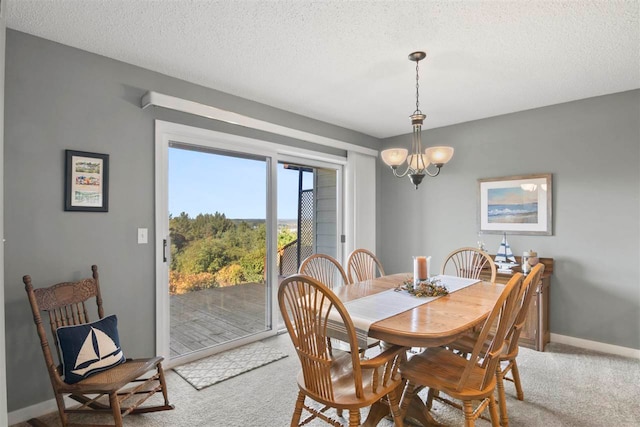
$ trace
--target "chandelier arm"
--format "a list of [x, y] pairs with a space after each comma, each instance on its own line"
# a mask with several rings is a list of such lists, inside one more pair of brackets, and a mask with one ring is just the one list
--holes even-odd
[[411, 169], [408, 165], [407, 168], [402, 174], [398, 174], [397, 171], [397, 166], [391, 166], [391, 168], [395, 177], [401, 178], [406, 176], [411, 170]]
[[422, 171], [424, 172], [431, 177], [435, 177], [439, 175], [440, 171], [442, 166], [437, 165], [433, 165], [438, 169], [433, 173], [429, 172], [428, 167], [432, 164], [430, 164]]

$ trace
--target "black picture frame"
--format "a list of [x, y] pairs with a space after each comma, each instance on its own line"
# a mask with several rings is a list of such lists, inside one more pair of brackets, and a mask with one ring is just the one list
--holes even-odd
[[108, 212], [109, 164], [109, 155], [75, 150], [65, 150], [65, 196], [64, 211]]

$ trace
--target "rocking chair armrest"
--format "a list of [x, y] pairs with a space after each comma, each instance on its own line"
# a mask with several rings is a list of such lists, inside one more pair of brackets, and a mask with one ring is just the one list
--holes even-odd
[[399, 346], [395, 346], [395, 345], [386, 349], [381, 353], [373, 358], [368, 360], [361, 360], [360, 365], [362, 369], [375, 369], [380, 367], [388, 363], [394, 359], [398, 354], [403, 353], [403, 357], [406, 357], [406, 352], [408, 349], [408, 347]]

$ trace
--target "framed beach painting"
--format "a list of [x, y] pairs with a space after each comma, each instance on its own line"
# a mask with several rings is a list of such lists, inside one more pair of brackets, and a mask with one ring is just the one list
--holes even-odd
[[538, 174], [532, 175], [479, 179], [478, 211], [480, 231], [488, 233], [505, 233], [531, 235], [552, 235], [552, 174]]
[[108, 212], [108, 207], [109, 155], [79, 151], [69, 150], [65, 150], [65, 211]]

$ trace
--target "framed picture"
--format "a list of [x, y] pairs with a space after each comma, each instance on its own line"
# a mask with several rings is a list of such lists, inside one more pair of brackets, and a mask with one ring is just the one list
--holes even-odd
[[65, 211], [108, 212], [108, 199], [109, 155], [79, 151], [69, 150], [65, 150]]
[[552, 174], [538, 174], [536, 175], [514, 176], [497, 178], [479, 179], [478, 211], [480, 231], [488, 233], [504, 233], [530, 235], [552, 235]]

